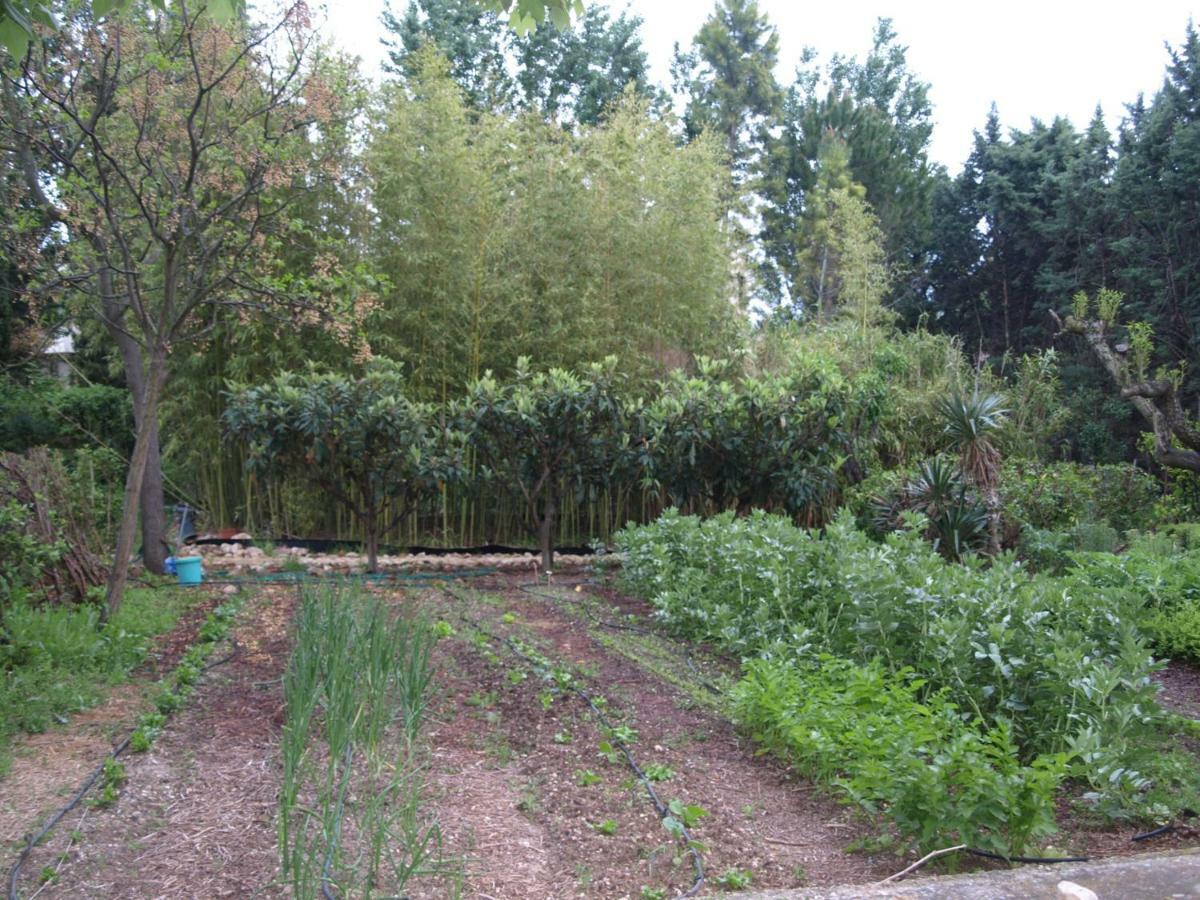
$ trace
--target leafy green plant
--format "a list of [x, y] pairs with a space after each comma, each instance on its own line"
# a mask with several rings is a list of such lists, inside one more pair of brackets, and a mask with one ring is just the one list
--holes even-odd
[[670, 814], [681, 822], [683, 826], [689, 829], [696, 827], [702, 819], [707, 817], [709, 813], [704, 807], [693, 804], [688, 804], [676, 798], [669, 801], [667, 805]]
[[377, 360], [360, 379], [323, 373], [282, 373], [263, 386], [237, 388], [229, 395], [223, 420], [228, 434], [247, 445], [251, 465], [268, 472], [301, 474], [309, 478], [359, 521], [365, 537], [368, 571], [376, 572], [380, 537], [401, 520], [421, 497], [437, 491], [446, 481], [457, 477], [461, 464], [461, 437], [441, 429], [432, 406], [412, 401], [406, 394], [398, 368]]
[[675, 771], [669, 766], [658, 763], [649, 763], [642, 768], [647, 779], [653, 782], [659, 782], [669, 780], [675, 776]]
[[607, 836], [611, 836], [616, 834], [619, 827], [617, 821], [610, 819], [606, 819], [599, 822], [593, 823], [589, 823], [589, 827], [598, 833]]
[[[840, 769], [816, 772], [863, 809], [893, 820], [909, 842], [932, 848], [948, 829], [1003, 849], [1031, 844], [1052, 822], [1054, 787], [1070, 774], [1107, 798], [1105, 811], [1146, 809], [1133, 788], [1154, 766], [1145, 750], [1165, 722], [1154, 700], [1153, 665], [1141, 627], [1148, 608], [1174, 609], [1196, 593], [1198, 556], [1176, 554], [1169, 562], [1140, 548], [1123, 556], [1068, 551], [1069, 566], [1060, 577], [1033, 575], [1011, 557], [999, 556], [990, 563], [949, 564], [913, 531], [894, 532], [879, 542], [860, 531], [846, 514], [818, 534], [762, 513], [702, 520], [669, 512], [652, 525], [625, 530], [616, 543], [626, 553], [621, 578], [626, 588], [652, 602], [657, 620], [676, 633], [751, 660], [768, 660], [770, 678], [750, 661], [745, 670], [779, 682], [742, 710], [742, 722], [761, 740], [799, 766], [813, 747]], [[848, 705], [852, 686], [862, 683], [879, 698], [878, 720]], [[1173, 768], [1165, 776], [1180, 798], [1189, 792], [1189, 778]], [[826, 658], [840, 661], [820, 678], [809, 669]], [[1094, 731], [1104, 752], [1082, 751]]]
[[725, 890], [731, 891], [748, 889], [754, 880], [751, 872], [735, 868], [731, 868], [712, 879], [715, 884]]
[[590, 770], [577, 770], [576, 775], [577, 781], [581, 787], [588, 787], [603, 782], [603, 777]]
[[519, 359], [513, 382], [501, 383], [489, 373], [472, 385], [467, 398], [457, 406], [459, 426], [491, 475], [491, 483], [520, 505], [528, 530], [537, 536], [544, 572], [552, 571], [554, 543], [563, 493], [597, 490], [606, 485], [624, 449], [627, 431], [624, 406], [615, 389], [615, 357], [578, 373], [557, 369], [535, 373], [528, 358]]
[[0, 706], [6, 713], [0, 717], [0, 749], [15, 731], [43, 731], [70, 713], [89, 707], [103, 696], [108, 685], [124, 680], [135, 666], [144, 659], [151, 637], [170, 629], [195, 595], [179, 591], [155, 591], [140, 589], [130, 591], [118, 615], [102, 626], [96, 605], [45, 604], [37, 607], [23, 601], [0, 611]]
[[903, 838], [926, 850], [940, 845], [948, 837], [1003, 854], [1019, 853], [1054, 830], [1054, 791], [1067, 772], [1067, 754], [1040, 757], [1028, 766], [1022, 765], [1008, 729], [1001, 724], [983, 734], [964, 721], [943, 694], [930, 695], [923, 703], [917, 698], [925, 683], [906, 669], [889, 676], [877, 664], [861, 667], [828, 656], [811, 668], [800, 669], [764, 660], [752, 662], [734, 697], [737, 717], [753, 736], [806, 774], [837, 787], [850, 802], [873, 814], [885, 810]]
[[1169, 658], [1187, 660], [1193, 663], [1200, 663], [1200, 602], [1193, 601], [1169, 610], [1157, 610], [1148, 614], [1142, 624], [1158, 652]]

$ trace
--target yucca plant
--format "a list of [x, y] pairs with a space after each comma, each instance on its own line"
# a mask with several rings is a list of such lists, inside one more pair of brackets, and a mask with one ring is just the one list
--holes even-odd
[[976, 550], [982, 545], [987, 534], [989, 522], [989, 515], [986, 508], [963, 495], [959, 501], [946, 507], [930, 522], [935, 536], [934, 541], [935, 546], [944, 557], [953, 560], [959, 560], [969, 551]]
[[1000, 454], [995, 442], [996, 435], [1008, 414], [1003, 396], [993, 393], [981, 394], [977, 389], [968, 396], [957, 390], [935, 401], [935, 409], [943, 421], [944, 431], [959, 454], [961, 471], [968, 482], [978, 489], [983, 498], [987, 510], [990, 551], [994, 553], [999, 552], [999, 499], [997, 488], [1000, 472]]
[[920, 462], [916, 477], [905, 485], [905, 495], [909, 499], [911, 508], [919, 509], [925, 512], [932, 518], [948, 507], [962, 501], [965, 485], [958, 470], [940, 457]]
[[929, 523], [924, 535], [947, 559], [958, 560], [968, 551], [978, 549], [986, 535], [988, 522], [987, 510], [969, 490], [959, 468], [941, 457], [920, 462], [915, 476], [905, 484], [899, 496], [892, 498], [877, 498], [872, 501], [873, 527], [880, 533], [894, 530], [900, 526], [902, 512], [914, 509], [925, 514]]

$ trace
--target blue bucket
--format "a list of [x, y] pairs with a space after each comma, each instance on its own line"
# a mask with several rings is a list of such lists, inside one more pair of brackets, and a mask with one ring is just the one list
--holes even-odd
[[174, 562], [179, 584], [184, 585], [192, 585], [199, 584], [203, 581], [202, 558], [198, 556], [191, 557], [176, 557]]

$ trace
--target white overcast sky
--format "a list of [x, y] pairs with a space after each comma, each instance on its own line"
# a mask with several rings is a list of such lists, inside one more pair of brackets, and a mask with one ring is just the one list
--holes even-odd
[[[873, 2], [866, 0], [803, 3], [792, 0], [759, 0], [759, 5], [780, 33], [779, 80], [790, 84], [802, 48], [812, 45], [823, 64], [834, 53], [866, 55], [876, 18], [891, 17], [901, 42], [909, 47], [908, 67], [930, 84], [936, 122], [931, 156], [957, 173], [970, 150], [973, 131], [982, 127], [991, 103], [996, 102], [1004, 126], [1026, 128], [1034, 117], [1048, 122], [1061, 113], [1083, 128], [1100, 102], [1113, 129], [1140, 91], [1150, 98], [1161, 84], [1168, 57], [1163, 44], [1181, 45], [1187, 25], [1200, 3], [1177, 0], [1143, 0], [1139, 3], [1065, 0], [1008, 0], [1004, 2]], [[668, 67], [675, 41], [686, 47], [715, 5], [709, 0], [630, 0], [629, 9], [644, 19], [643, 38], [655, 79], [669, 87]], [[362, 57], [366, 73], [377, 72], [382, 55], [379, 19], [384, 0], [344, 0], [330, 3], [324, 30], [338, 45]], [[585, 0], [623, 10], [624, 0]], [[398, 9], [407, 5], [407, 0], [392, 0]]]

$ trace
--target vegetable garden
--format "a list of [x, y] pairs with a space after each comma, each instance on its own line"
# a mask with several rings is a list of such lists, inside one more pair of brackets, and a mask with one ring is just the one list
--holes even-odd
[[[684, 117], [647, 80], [632, 19], [573, 2], [414, 0], [403, 19], [387, 12], [395, 71], [375, 87], [323, 44], [302, 4], [281, 10], [98, 2], [0, 10], [0, 304], [0, 835], [9, 900], [39, 896], [686, 897], [761, 888], [830, 888], [949, 871], [1195, 848], [1200, 786], [1200, 455], [1189, 268], [1190, 192], [1172, 206], [1145, 144], [1185, 131], [1178, 94], [1200, 65], [1200, 39], [1190, 27], [1161, 94], [1125, 132], [1111, 166], [1107, 136], [1055, 125], [1055, 162], [1032, 164], [1046, 141], [989, 131], [957, 180], [927, 161], [929, 103], [886, 19], [866, 60], [838, 57], [782, 94], [769, 77], [776, 40], [753, 0], [724, 0], [676, 66]], [[726, 80], [763, 93], [713, 91], [732, 17], [764, 59]], [[580, 31], [504, 32], [496, 10], [511, 10], [521, 26], [574, 17]], [[1148, 213], [1176, 215], [1166, 249], [1143, 243]], [[1010, 216], [992, 183], [1013, 184], [1022, 216]], [[1173, 173], [1200, 143], [1185, 136], [1171, 146]], [[1043, 171], [1057, 207], [1022, 182]]]

